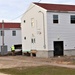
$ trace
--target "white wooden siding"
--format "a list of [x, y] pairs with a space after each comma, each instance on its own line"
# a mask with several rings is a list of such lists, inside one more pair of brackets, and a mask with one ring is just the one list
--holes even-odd
[[[53, 41], [64, 41], [64, 47], [65, 51], [67, 49], [75, 49], [75, 24], [71, 24], [70, 21], [70, 15], [74, 15], [75, 14], [67, 13], [60, 13], [48, 12], [47, 15], [47, 19], [48, 23], [47, 21], [48, 29], [48, 46], [49, 50], [54, 50], [53, 45]], [[53, 24], [53, 15], [56, 14], [57, 14], [59, 18], [59, 23], [57, 24]]]
[[[7, 45], [8, 51], [11, 51], [11, 46], [15, 44], [22, 44], [21, 39], [21, 29], [9, 29], [7, 30], [8, 29], [4, 30], [4, 44]], [[12, 36], [12, 31], [15, 30], [16, 32], [16, 36]], [[0, 34], [0, 47], [2, 44], [2, 36]]]
[[[22, 18], [21, 26], [22, 28], [22, 46], [23, 52], [26, 51], [30, 50], [29, 51], [32, 49], [40, 50], [44, 50], [43, 44], [44, 46], [44, 42], [43, 39], [44, 41], [44, 37], [43, 34], [44, 36], [43, 29], [43, 14], [40, 12], [38, 11], [42, 11], [44, 14], [45, 19], [44, 17], [45, 21], [45, 26], [46, 24], [46, 17], [45, 13], [46, 13], [44, 9], [39, 7], [35, 5], [32, 9], [27, 12], [26, 12]], [[35, 44], [31, 43], [31, 39], [33, 38], [32, 35], [33, 34], [36, 41], [36, 43]], [[31, 27], [31, 18], [34, 18], [34, 27]], [[24, 24], [23, 20], [27, 20], [26, 21]], [[46, 46], [47, 44], [47, 39], [45, 39], [46, 41]], [[24, 40], [24, 38], [25, 37], [28, 39]], [[48, 35], [46, 33], [45, 31], [45, 35]], [[47, 31], [47, 29], [44, 30]], [[32, 5], [31, 4], [31, 6], [32, 6]], [[46, 36], [46, 38], [47, 38], [47, 37]], [[47, 47], [46, 48], [47, 50]]]

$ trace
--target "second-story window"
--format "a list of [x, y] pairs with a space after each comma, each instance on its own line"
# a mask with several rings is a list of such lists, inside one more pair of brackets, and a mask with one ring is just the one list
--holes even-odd
[[71, 15], [70, 18], [71, 24], [75, 24], [75, 15]]
[[12, 31], [12, 36], [16, 36], [16, 31]]
[[53, 15], [53, 23], [58, 23], [58, 15]]

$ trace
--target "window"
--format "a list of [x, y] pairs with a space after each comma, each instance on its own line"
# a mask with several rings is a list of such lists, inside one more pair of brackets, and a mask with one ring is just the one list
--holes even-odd
[[72, 24], [74, 23], [75, 25], [75, 15], [71, 15], [71, 20], [70, 20]]
[[34, 27], [34, 18], [31, 18], [31, 27]]
[[31, 43], [34, 43], [33, 39], [31, 39]]
[[24, 19], [24, 24], [26, 22]]
[[35, 44], [35, 38], [33, 39], [34, 41]]
[[26, 37], [23, 38], [26, 40]]
[[58, 15], [53, 15], [53, 23], [58, 23]]
[[2, 30], [1, 32], [0, 30], [0, 35], [3, 36], [4, 35]]
[[33, 38], [32, 40], [31, 38], [31, 43], [35, 43], [35, 38]]
[[16, 36], [16, 31], [12, 31], [12, 36]]

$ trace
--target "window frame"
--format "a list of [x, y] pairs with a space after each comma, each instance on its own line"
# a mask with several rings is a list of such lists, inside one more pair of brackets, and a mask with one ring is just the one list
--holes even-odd
[[2, 30], [0, 32], [0, 36], [4, 36], [4, 34]]
[[31, 43], [34, 43], [32, 44], [36, 43], [36, 42], [35, 38], [31, 38]]
[[59, 18], [57, 14], [53, 14], [53, 24], [58, 24], [59, 22]]
[[13, 30], [12, 32], [12, 36], [16, 36], [16, 30]]
[[75, 15], [70, 15], [70, 22], [71, 24], [75, 24]]

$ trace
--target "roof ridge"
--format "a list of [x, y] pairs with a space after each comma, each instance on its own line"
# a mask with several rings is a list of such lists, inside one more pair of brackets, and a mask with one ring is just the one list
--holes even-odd
[[33, 3], [47, 10], [52, 10], [65, 11], [75, 11], [75, 5], [71, 5], [63, 4], [53, 4], [41, 3]]
[[32, 2], [35, 4], [46, 4], [50, 5], [48, 4], [53, 5], [62, 5], [69, 6], [67, 5], [71, 6], [75, 6], [73, 3], [73, 5], [71, 4], [63, 4], [51, 3], [44, 3]]

